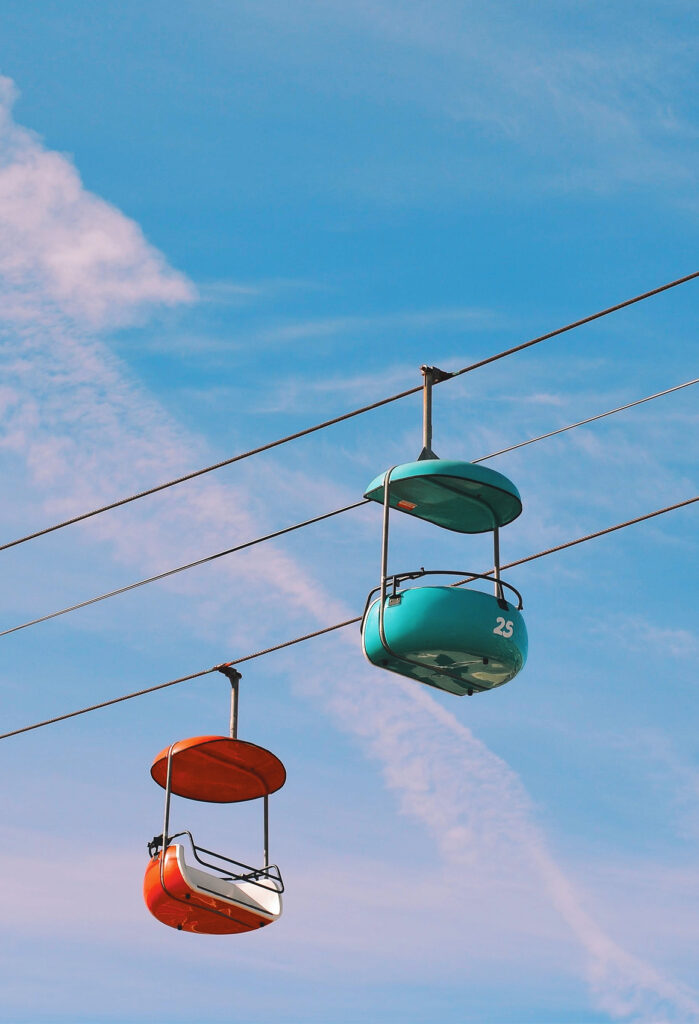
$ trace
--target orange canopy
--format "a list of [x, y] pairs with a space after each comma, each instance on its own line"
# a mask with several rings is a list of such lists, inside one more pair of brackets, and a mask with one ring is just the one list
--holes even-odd
[[[278, 790], [285, 783], [286, 773], [283, 763], [271, 752], [253, 743], [221, 736], [201, 736], [182, 740], [172, 745], [171, 788], [173, 793], [191, 799], [209, 802], [238, 802], [258, 798]], [[166, 785], [168, 746], [156, 756], [151, 768], [152, 778], [165, 789]]]

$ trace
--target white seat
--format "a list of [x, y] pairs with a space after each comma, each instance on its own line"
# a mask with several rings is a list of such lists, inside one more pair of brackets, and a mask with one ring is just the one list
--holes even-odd
[[198, 890], [254, 912], [270, 920], [278, 918], [282, 911], [282, 901], [279, 882], [275, 878], [263, 877], [260, 885], [252, 881], [238, 882], [230, 881], [187, 864], [185, 858], [184, 846], [180, 844], [175, 845], [178, 866], [185, 881], [194, 890]]

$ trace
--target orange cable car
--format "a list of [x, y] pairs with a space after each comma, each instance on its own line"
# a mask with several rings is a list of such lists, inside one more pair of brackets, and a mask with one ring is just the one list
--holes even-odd
[[[212, 934], [228, 934], [250, 931], [267, 925], [281, 917], [284, 886], [279, 868], [269, 864], [268, 796], [285, 785], [286, 773], [283, 763], [271, 752], [257, 745], [237, 739], [238, 671], [227, 666], [220, 670], [232, 681], [231, 736], [199, 736], [178, 741], [161, 751], [154, 760], [151, 769], [152, 778], [166, 790], [163, 832], [148, 843], [150, 858], [144, 878], [144, 899], [149, 910], [159, 921], [179, 930]], [[214, 803], [231, 803], [263, 798], [264, 834], [263, 867], [255, 868], [197, 845], [189, 830], [169, 835], [170, 800], [172, 794], [195, 800]], [[184, 843], [172, 841], [183, 837], [188, 839], [187, 855]]]

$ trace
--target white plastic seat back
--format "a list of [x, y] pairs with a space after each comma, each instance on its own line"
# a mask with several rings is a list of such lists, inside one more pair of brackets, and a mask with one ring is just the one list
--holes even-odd
[[242, 906], [271, 918], [280, 917], [282, 910], [281, 894], [278, 890], [278, 883], [273, 879], [264, 878], [261, 885], [250, 882], [240, 882], [230, 881], [187, 864], [185, 859], [184, 846], [176, 844], [178, 865], [186, 882], [194, 889], [198, 889], [232, 903]]

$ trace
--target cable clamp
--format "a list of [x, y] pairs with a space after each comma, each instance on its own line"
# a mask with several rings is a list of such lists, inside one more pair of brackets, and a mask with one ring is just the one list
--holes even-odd
[[426, 375], [429, 374], [431, 378], [431, 383], [440, 383], [449, 379], [455, 375], [452, 372], [446, 371], [434, 366], [422, 365], [420, 368], [422, 373]]
[[233, 683], [238, 681], [242, 678], [242, 674], [230, 664], [225, 664], [216, 667], [216, 670], [224, 675]]
[[151, 858], [157, 856], [163, 844], [163, 836], [161, 833], [160, 835], [154, 836], [152, 840], [147, 843], [148, 851]]

